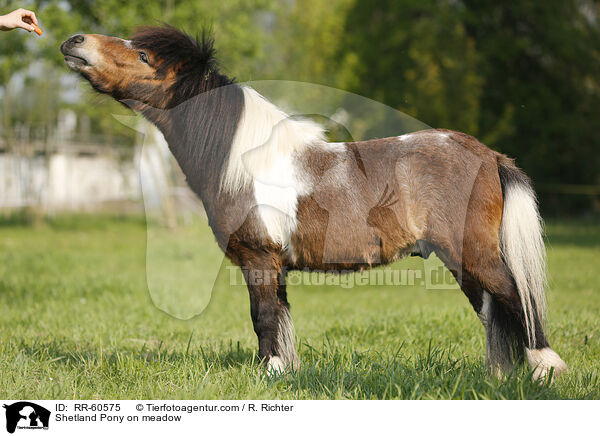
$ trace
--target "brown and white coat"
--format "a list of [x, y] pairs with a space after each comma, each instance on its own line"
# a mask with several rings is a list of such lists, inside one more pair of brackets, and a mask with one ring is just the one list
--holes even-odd
[[285, 283], [286, 271], [307, 268], [321, 270], [357, 270], [390, 263], [410, 253], [427, 256], [434, 251], [452, 272], [486, 328], [488, 365], [495, 373], [511, 371], [513, 361], [526, 356], [537, 378], [545, 377], [552, 367], [555, 375], [567, 368], [558, 355], [550, 349], [542, 327], [544, 320], [545, 253], [535, 195], [527, 178], [508, 157], [491, 150], [467, 134], [444, 130], [426, 130], [395, 137], [348, 143], [327, 143], [322, 127], [312, 121], [290, 117], [249, 87], [241, 87], [219, 72], [210, 38], [193, 39], [171, 27], [145, 28], [129, 40], [97, 35], [75, 35], [60, 46], [68, 65], [88, 80], [97, 91], [107, 93], [145, 116], [160, 128], [194, 192], [202, 199], [218, 244], [233, 262], [243, 268], [248, 284], [254, 329], [258, 337], [260, 356], [272, 371], [298, 366]]

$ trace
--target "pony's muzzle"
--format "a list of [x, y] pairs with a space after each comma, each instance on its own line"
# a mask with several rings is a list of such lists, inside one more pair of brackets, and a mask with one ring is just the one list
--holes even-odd
[[74, 70], [78, 70], [82, 67], [90, 64], [88, 55], [84, 49], [84, 46], [86, 42], [86, 36], [79, 34], [71, 37], [61, 44], [60, 49], [65, 58], [65, 61], [70, 68]]

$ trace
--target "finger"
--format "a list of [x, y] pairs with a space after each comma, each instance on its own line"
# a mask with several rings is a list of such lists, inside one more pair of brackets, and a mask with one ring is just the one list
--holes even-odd
[[29, 19], [30, 19], [33, 24], [38, 25], [38, 22], [35, 13], [31, 11], [27, 10], [23, 10], [21, 13], [22, 19], [28, 18]]
[[34, 27], [31, 25], [24, 22], [18, 24], [18, 27], [22, 28], [30, 32], [33, 31], [34, 31]]

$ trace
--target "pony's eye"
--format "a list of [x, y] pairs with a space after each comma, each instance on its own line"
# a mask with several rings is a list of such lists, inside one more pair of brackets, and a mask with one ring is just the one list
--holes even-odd
[[144, 52], [140, 51], [139, 54], [140, 61], [147, 64], [149, 63], [148, 55]]

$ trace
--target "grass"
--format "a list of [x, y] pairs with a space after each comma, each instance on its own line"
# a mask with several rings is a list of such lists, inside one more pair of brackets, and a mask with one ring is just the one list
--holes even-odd
[[[324, 285], [298, 285], [288, 286], [302, 366], [296, 373], [269, 377], [259, 367], [256, 355], [256, 340], [250, 323], [248, 294], [243, 286], [230, 286], [230, 271], [216, 254], [206, 233], [197, 235], [201, 244], [180, 229], [171, 235], [173, 241], [189, 241], [186, 247], [166, 249], [162, 231], [151, 232], [147, 242], [145, 224], [140, 220], [76, 217], [56, 219], [37, 229], [16, 224], [0, 226], [0, 397], [15, 399], [180, 399], [372, 399], [600, 399], [600, 294], [600, 226], [560, 223], [549, 225], [549, 269], [551, 273], [548, 334], [552, 345], [570, 366], [570, 371], [552, 385], [538, 385], [530, 381], [527, 369], [520, 369], [503, 382], [487, 376], [483, 363], [485, 349], [483, 328], [462, 293], [456, 290], [430, 291], [421, 286], [359, 286], [348, 289]], [[201, 269], [221, 266], [210, 301], [206, 298], [207, 276]], [[158, 309], [152, 299], [172, 313], [198, 311], [208, 303], [202, 314], [188, 320], [177, 319]], [[397, 268], [423, 269], [423, 260], [414, 257], [401, 262]], [[171, 306], [161, 300], [171, 285], [185, 290], [177, 290]], [[184, 265], [171, 277], [164, 273], [174, 266], [174, 255]], [[150, 250], [149, 294], [145, 272], [147, 243]], [[199, 307], [191, 297], [196, 285], [200, 288]]]

